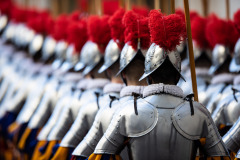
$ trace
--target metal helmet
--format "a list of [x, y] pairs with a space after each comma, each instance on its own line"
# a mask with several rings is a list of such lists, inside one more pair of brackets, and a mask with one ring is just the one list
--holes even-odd
[[5, 15], [0, 15], [0, 30], [1, 34], [2, 32], [6, 27], [8, 23], [8, 17]]
[[87, 41], [83, 46], [80, 53], [80, 61], [75, 65], [74, 69], [75, 71], [79, 71], [83, 69], [86, 65], [86, 60], [88, 57], [88, 50], [91, 46], [92, 41], [91, 43], [91, 41]]
[[93, 42], [89, 41], [88, 40], [89, 45], [86, 53], [84, 53], [88, 55], [84, 56], [84, 63], [86, 66], [83, 72], [83, 75], [86, 75], [94, 69], [101, 60], [102, 59], [102, 55], [103, 55], [100, 50], [97, 44]]
[[121, 51], [124, 43], [124, 34], [125, 27], [122, 22], [123, 17], [125, 13], [125, 10], [121, 8], [120, 8], [112, 15], [108, 22], [110, 27], [111, 33], [111, 39], [106, 47], [105, 51], [104, 62], [103, 66], [100, 68], [98, 72], [101, 73], [110, 67], [116, 62], [117, 62], [120, 56]]
[[104, 58], [104, 62], [103, 66], [99, 69], [98, 73], [102, 73], [103, 72], [115, 63], [119, 59], [121, 51], [119, 47], [118, 46], [117, 42], [115, 42], [112, 38], [108, 44], [106, 48]]
[[223, 64], [227, 58], [229, 55], [230, 57], [230, 52], [229, 48], [223, 45], [218, 44], [216, 45], [215, 46], [212, 53], [212, 65], [209, 70], [209, 74], [214, 74]]
[[47, 36], [44, 41], [43, 47], [42, 50], [42, 60], [46, 61], [47, 60], [54, 55], [54, 53], [56, 45], [56, 41], [53, 37], [49, 36]]
[[146, 50], [136, 49], [135, 49], [130, 45], [127, 43], [126, 43], [123, 48], [120, 55], [120, 69], [118, 73], [116, 74], [118, 75], [129, 65], [131, 61], [133, 61], [134, 58], [138, 56], [144, 60], [146, 54]]
[[230, 72], [240, 72], [240, 38], [239, 38], [234, 48], [234, 55], [231, 61], [229, 68]]
[[[171, 62], [173, 66], [178, 72], [183, 80], [185, 81], [185, 80], [181, 74], [181, 58], [179, 53], [177, 50], [177, 46], [181, 44], [180, 42], [184, 39], [185, 35], [185, 24], [181, 16], [175, 15], [175, 17], [172, 15], [165, 16], [160, 10], [152, 10], [149, 14], [149, 25], [152, 44], [151, 45], [147, 52], [145, 59], [145, 71], [141, 78], [139, 79], [141, 80], [145, 78], [151, 74], [163, 64], [167, 59]], [[166, 20], [169, 23], [165, 23]], [[171, 26], [176, 26], [174, 27]]]
[[77, 63], [79, 59], [79, 54], [76, 52], [75, 47], [72, 43], [71, 45], [69, 45], [66, 51], [66, 61], [62, 64], [61, 69], [66, 72], [67, 71], [68, 71], [73, 68], [74, 68], [74, 67]]
[[55, 49], [56, 59], [54, 61], [52, 65], [53, 69], [57, 69], [61, 66], [63, 62], [66, 57], [66, 52], [68, 44], [65, 42], [65, 41], [61, 40], [57, 42]]
[[86, 61], [84, 63], [86, 66], [83, 72], [83, 75], [86, 75], [92, 71], [101, 61], [103, 57], [106, 47], [111, 39], [110, 27], [108, 21], [110, 17], [105, 15], [103, 16], [93, 16], [89, 17], [88, 23], [89, 41], [89, 47], [87, 50], [88, 54], [85, 59], [84, 61]]
[[36, 34], [33, 39], [29, 46], [29, 51], [30, 55], [34, 56], [34, 55], [40, 51], [43, 45], [44, 39], [44, 38], [42, 34]]
[[7, 26], [6, 27], [6, 28], [3, 32], [2, 37], [3, 41], [8, 42], [6, 41], [11, 41], [13, 39], [14, 35], [15, 25], [11, 22], [9, 22]]
[[152, 44], [148, 50], [145, 59], [145, 72], [140, 79], [140, 81], [148, 76], [152, 73], [163, 64], [164, 61], [168, 58], [173, 65], [174, 67], [179, 73], [182, 79], [185, 80], [183, 76], [181, 74], [181, 60], [180, 55], [176, 50], [174, 51], [168, 52], [170, 51], [165, 51], [158, 45], [154, 43], [152, 43]]

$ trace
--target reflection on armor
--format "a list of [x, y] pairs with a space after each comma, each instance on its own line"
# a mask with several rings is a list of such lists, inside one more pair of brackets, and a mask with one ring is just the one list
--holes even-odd
[[[145, 98], [137, 100], [137, 115], [134, 109], [134, 102], [128, 102], [114, 117], [104, 136], [98, 144], [94, 152], [96, 154], [118, 154], [119, 150], [118, 150], [124, 143], [125, 137], [130, 137], [129, 145], [131, 150], [131, 155], [133, 159], [190, 159], [194, 157], [199, 146], [196, 144], [195, 140], [200, 140], [200, 138], [207, 137], [206, 142], [203, 149], [208, 156], [228, 156], [228, 153], [224, 146], [220, 136], [214, 124], [208, 111], [201, 105], [196, 102], [193, 103], [194, 114], [191, 116], [191, 108], [188, 102], [182, 99], [183, 93], [180, 89], [173, 86], [166, 86], [161, 84], [159, 85], [151, 85], [145, 88], [143, 94]], [[142, 112], [146, 109], [150, 111], [149, 114], [149, 119], [147, 116], [144, 123], [137, 121], [136, 116], [146, 114]], [[153, 128], [147, 128], [148, 124], [151, 124], [151, 118], [154, 118], [157, 112], [157, 124], [153, 125]], [[162, 145], [164, 149], [152, 147], [156, 145]], [[126, 108], [127, 108], [130, 113], [126, 113]], [[153, 108], [152, 113], [150, 110], [151, 106]], [[183, 145], [192, 147], [181, 147]], [[131, 126], [133, 121], [135, 125]], [[144, 150], [142, 150], [142, 146], [144, 146]], [[154, 109], [158, 110], [155, 113]], [[157, 86], [158, 90], [155, 89]]]
[[228, 149], [233, 152], [237, 153], [238, 149], [239, 151], [240, 145], [240, 118], [238, 118], [238, 119], [232, 127], [226, 134], [223, 138], [223, 141]]

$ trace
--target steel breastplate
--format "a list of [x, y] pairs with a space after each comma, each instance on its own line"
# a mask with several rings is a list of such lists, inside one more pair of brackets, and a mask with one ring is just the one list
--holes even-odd
[[65, 95], [64, 97], [60, 98], [56, 104], [56, 105], [53, 112], [47, 122], [44, 126], [40, 133], [39, 134], [37, 138], [39, 140], [47, 140], [47, 138], [52, 129], [56, 123], [60, 114], [62, 110], [66, 104], [70, 103], [70, 95]]
[[240, 159], [240, 149], [236, 155], [236, 158]]
[[58, 84], [57, 81], [54, 81], [49, 83], [50, 86], [47, 89], [45, 93], [42, 98], [40, 103], [39, 106], [34, 114], [31, 119], [28, 125], [28, 127], [32, 129], [36, 128], [40, 128], [44, 126], [44, 125], [47, 121], [53, 111], [57, 101], [58, 100], [57, 91]]
[[238, 119], [233, 126], [226, 134], [225, 136], [224, 134], [223, 140], [227, 148], [231, 151], [236, 153], [239, 150], [240, 146], [240, 118], [238, 118]]
[[108, 103], [108, 105], [101, 107], [96, 116], [92, 126], [90, 130], [89, 130], [87, 134], [81, 142], [72, 153], [74, 155], [86, 157], [89, 157], [91, 153], [93, 153], [94, 150], [97, 144], [103, 135], [106, 131], [111, 121], [113, 115], [121, 106], [121, 104], [133, 98], [132, 96], [125, 96], [127, 97], [123, 97], [119, 100], [114, 100], [111, 105], [110, 107]]

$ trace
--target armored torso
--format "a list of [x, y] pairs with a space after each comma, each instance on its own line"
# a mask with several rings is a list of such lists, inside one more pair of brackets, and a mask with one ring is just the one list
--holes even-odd
[[216, 156], [227, 156], [228, 154], [214, 124], [208, 111], [203, 106], [196, 102], [192, 102], [193, 106], [192, 110], [189, 102], [183, 99], [183, 92], [179, 87], [170, 85], [157, 84], [155, 85], [151, 85], [145, 88], [143, 94], [144, 98], [137, 101], [137, 106], [134, 107], [133, 101], [124, 105], [119, 113], [115, 115], [109, 127], [104, 136], [100, 141], [97, 146], [94, 153], [97, 154], [118, 154], [122, 147], [126, 144], [126, 140], [128, 139], [127, 145], [130, 150], [130, 155], [133, 160], [143, 160], [147, 159], [156, 160], [168, 160], [177, 159], [186, 160], [194, 159], [199, 145], [198, 141], [202, 138], [206, 138], [206, 143], [204, 146], [205, 153], [209, 156], [213, 155]]

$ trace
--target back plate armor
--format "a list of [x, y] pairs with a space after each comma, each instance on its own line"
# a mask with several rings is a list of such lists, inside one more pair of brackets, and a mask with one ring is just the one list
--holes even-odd
[[[95, 92], [101, 92], [101, 89], [95, 88], [96, 89], [92, 89], [85, 92], [84, 93], [81, 97], [79, 101], [80, 102], [78, 102], [74, 104], [70, 103], [62, 109], [62, 110], [56, 124], [53, 128], [49, 134], [48, 139], [49, 141], [56, 140], [61, 140], [65, 135], [70, 128], [74, 121], [75, 120], [73, 115], [72, 114], [71, 109], [76, 107], [80, 107], [79, 108], [83, 106], [89, 102], [91, 102], [95, 97]], [[73, 97], [72, 100], [73, 102]]]
[[228, 149], [231, 151], [236, 153], [239, 150], [240, 146], [240, 116], [239, 118], [227, 133], [224, 135], [223, 140], [223, 141]]
[[236, 158], [240, 159], [240, 149], [236, 155]]
[[[130, 155], [133, 160], [138, 160], [155, 159], [162, 160], [160, 159], [169, 160], [175, 159], [186, 160], [195, 158], [197, 150], [200, 144], [196, 142], [202, 138], [207, 138], [206, 143], [203, 147], [207, 156], [228, 156], [228, 153], [214, 124], [208, 111], [203, 106], [196, 102], [193, 102], [194, 115], [191, 115], [191, 110], [188, 102], [179, 97], [178, 91], [173, 89], [170, 94], [167, 86], [163, 86], [163, 90], [156, 95], [150, 93], [146, 98], [137, 100], [137, 111], [138, 115], [134, 112], [130, 111], [134, 109], [134, 102], [129, 102], [122, 108], [120, 112], [115, 115], [103, 137], [98, 144], [94, 152], [96, 154], [118, 154], [124, 146], [127, 138], [129, 141], [127, 145], [130, 151]], [[143, 121], [136, 118], [134, 118], [139, 115], [145, 115]], [[134, 126], [130, 125], [135, 120], [139, 122], [134, 122]], [[152, 114], [152, 116], [148, 117], [148, 113]], [[161, 88], [161, 86], [157, 86], [157, 88]], [[127, 109], [128, 113], [125, 113]], [[147, 87], [143, 90], [145, 91]]]

